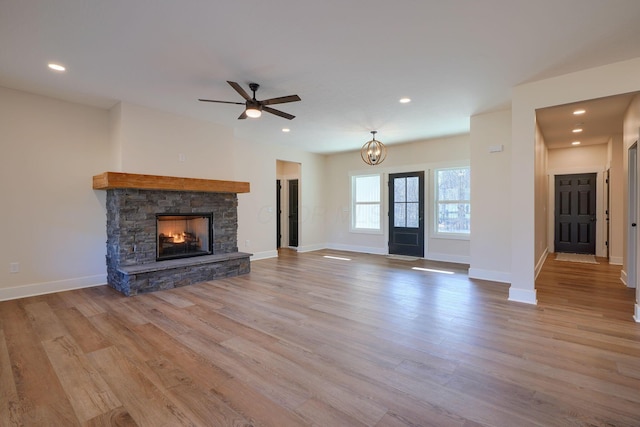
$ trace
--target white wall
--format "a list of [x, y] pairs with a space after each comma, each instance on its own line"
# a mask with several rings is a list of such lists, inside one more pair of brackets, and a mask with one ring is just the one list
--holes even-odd
[[122, 172], [226, 180], [234, 180], [234, 160], [236, 153], [233, 130], [214, 123], [198, 120], [128, 103], [120, 103], [111, 115], [112, 120], [116, 121], [117, 126], [112, 126], [112, 146], [120, 155], [118, 162]]
[[[510, 283], [511, 253], [511, 230], [512, 224], [510, 204], [511, 200], [511, 110], [471, 116], [471, 185], [472, 203], [470, 257], [471, 263], [469, 271], [469, 277]], [[490, 148], [502, 146], [502, 151], [491, 152]]]
[[[628, 149], [640, 139], [640, 95], [636, 95], [632, 100], [625, 114], [623, 124], [622, 153], [623, 157], [622, 164], [624, 175], [622, 184], [624, 188], [625, 195], [629, 192], [627, 179], [628, 173]], [[623, 207], [623, 222], [628, 232], [628, 198], [625, 197]], [[623, 276], [627, 269], [628, 261], [625, 256], [623, 262]], [[627, 240], [627, 233], [623, 232], [623, 246], [626, 250]]]
[[[109, 141], [109, 116], [108, 111], [0, 87], [0, 137], [4, 154], [0, 175], [0, 185], [2, 237], [0, 247], [0, 300], [106, 283], [105, 253], [106, 230], [105, 213], [105, 192], [92, 190], [92, 176], [105, 171], [110, 164]], [[19, 262], [19, 273], [9, 274], [10, 263]]]
[[632, 60], [620, 62], [518, 86], [513, 89], [512, 106], [512, 141], [513, 145], [512, 164], [512, 216], [519, 216], [521, 226], [513, 228], [512, 241], [512, 282], [509, 295], [509, 299], [531, 303], [535, 303], [534, 267], [536, 262], [534, 229], [536, 224], [536, 204], [534, 184], [535, 176], [535, 109], [612, 95], [638, 91], [640, 87], [640, 57]]
[[550, 209], [548, 202], [549, 192], [549, 178], [547, 172], [548, 154], [548, 150], [542, 134], [538, 125], [536, 123], [535, 132], [535, 159], [534, 170], [535, 178], [534, 183], [535, 211], [534, 242], [535, 276], [539, 273], [546, 258], [548, 251], [548, 231], [551, 225], [548, 220], [548, 213]]
[[[106, 191], [92, 190], [92, 176], [109, 171], [243, 181], [250, 182], [251, 193], [238, 195], [238, 250], [257, 254], [254, 258], [276, 256], [275, 187], [277, 158], [302, 164], [300, 250], [324, 247], [324, 156], [301, 152], [282, 147], [253, 144], [235, 138], [232, 130], [218, 124], [187, 118], [137, 105], [121, 103], [108, 111], [7, 89], [0, 88], [0, 139], [8, 155], [6, 163], [0, 170], [2, 200], [10, 202], [3, 205], [2, 221], [6, 226], [2, 234], [12, 245], [0, 245], [0, 300], [106, 283], [106, 211], [105, 207]], [[10, 263], [19, 262], [20, 273], [9, 273]]]
[[[626, 195], [629, 190], [628, 183], [628, 149], [635, 143], [640, 143], [640, 95], [636, 95], [630, 104], [625, 114], [623, 125], [623, 159], [622, 163], [624, 171], [624, 175], [623, 182]], [[623, 259], [622, 281], [629, 286], [636, 286], [636, 292], [634, 314], [634, 318], [636, 322], [640, 322], [640, 287], [637, 283], [637, 278], [632, 279], [626, 275], [629, 270], [629, 263], [634, 261], [627, 259], [627, 253], [628, 235], [633, 232], [637, 234], [640, 230], [631, 228], [629, 224], [628, 211], [628, 197], [625, 197], [625, 202], [623, 207], [624, 225], [624, 241], [623, 245], [625, 252]], [[636, 261], [636, 273], [638, 270], [637, 266], [640, 262]], [[638, 188], [640, 188], [639, 182]]]
[[[300, 181], [299, 242], [298, 251], [307, 251], [324, 247], [325, 238], [324, 233], [325, 227], [323, 214], [324, 210], [324, 156], [295, 150], [282, 146], [268, 146], [236, 139], [235, 143], [237, 152], [235, 166], [235, 179], [239, 181], [249, 181], [251, 185], [251, 193], [239, 195], [239, 225], [238, 234], [239, 250], [255, 254], [252, 259], [268, 258], [277, 256], [276, 243], [276, 217], [277, 213], [276, 198], [277, 161], [281, 160], [300, 164]], [[244, 245], [248, 239], [251, 245]]]
[[254, 254], [252, 260], [277, 256], [276, 245], [276, 205], [275, 184], [277, 176], [276, 161], [282, 159], [299, 163], [302, 171], [300, 182], [300, 250], [323, 246], [324, 220], [309, 216], [307, 212], [317, 212], [322, 205], [322, 186], [323, 156], [276, 146], [268, 146], [239, 139], [234, 136], [233, 130], [222, 125], [189, 118], [128, 103], [121, 103], [119, 122], [122, 171], [126, 172], [250, 182], [250, 193], [238, 195], [238, 250]]
[[388, 206], [388, 193], [386, 184], [389, 173], [425, 171], [425, 210], [426, 220], [425, 258], [429, 259], [462, 263], [469, 263], [470, 257], [469, 240], [436, 238], [432, 235], [428, 224], [432, 224], [432, 182], [431, 173], [434, 168], [441, 167], [466, 166], [470, 164], [470, 135], [460, 135], [455, 137], [433, 139], [419, 142], [388, 146], [388, 155], [383, 164], [376, 166], [368, 166], [362, 160], [359, 152], [347, 152], [327, 156], [326, 167], [324, 175], [326, 180], [326, 241], [329, 248], [381, 254], [388, 254], [388, 225], [384, 214], [383, 221], [384, 231], [380, 234], [351, 233], [350, 228], [351, 204], [350, 199], [351, 186], [350, 175], [373, 173], [384, 173], [383, 206]]
[[623, 139], [621, 134], [612, 137], [609, 143], [610, 148], [609, 163], [610, 176], [609, 179], [609, 196], [610, 200], [609, 209], [609, 262], [612, 264], [622, 265], [624, 253], [624, 203], [626, 195], [623, 189], [626, 187], [623, 163]]

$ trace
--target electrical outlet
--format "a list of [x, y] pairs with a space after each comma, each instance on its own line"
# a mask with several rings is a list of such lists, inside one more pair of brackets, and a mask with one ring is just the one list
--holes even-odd
[[185, 162], [186, 160], [186, 158], [185, 154], [181, 153], [179, 153], [178, 158], [179, 162]]
[[245, 246], [248, 247], [250, 246], [250, 240], [248, 239], [246, 240], [245, 241]]
[[14, 262], [10, 263], [10, 273], [17, 273], [20, 271], [19, 267], [19, 263], [17, 262]]

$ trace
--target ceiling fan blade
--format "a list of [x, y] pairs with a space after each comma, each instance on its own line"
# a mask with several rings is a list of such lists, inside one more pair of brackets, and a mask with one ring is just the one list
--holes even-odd
[[247, 93], [238, 83], [230, 81], [227, 81], [227, 83], [233, 87], [245, 100], [250, 100], [252, 99]]
[[296, 117], [295, 116], [272, 108], [267, 106], [263, 106], [263, 111], [266, 111], [270, 113], [287, 119], [291, 120]]
[[289, 95], [291, 96], [286, 96], [274, 98], [269, 99], [261, 101], [262, 105], [269, 105], [285, 103], [300, 101], [301, 101], [301, 98], [297, 95]]
[[239, 120], [244, 119], [248, 118], [247, 117], [246, 112], [246, 109], [238, 118]]
[[240, 102], [222, 101], [217, 100], [201, 99], [197, 99], [200, 101], [204, 102], [223, 103], [230, 104], [245, 105], [245, 103], [244, 102]]

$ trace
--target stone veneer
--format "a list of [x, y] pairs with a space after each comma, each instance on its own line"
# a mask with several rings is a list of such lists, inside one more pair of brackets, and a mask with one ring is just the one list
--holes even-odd
[[[223, 277], [228, 277], [250, 272], [250, 254], [238, 252], [237, 243], [237, 194], [233, 193], [131, 189], [107, 189], [107, 279], [110, 286], [128, 296], [164, 289], [168, 289]], [[213, 213], [213, 238], [212, 243], [213, 255], [209, 255], [156, 262], [156, 214], [181, 214], [192, 213]]]

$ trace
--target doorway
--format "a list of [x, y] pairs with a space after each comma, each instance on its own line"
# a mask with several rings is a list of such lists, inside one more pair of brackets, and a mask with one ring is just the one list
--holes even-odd
[[596, 251], [596, 187], [597, 173], [587, 173], [583, 174], [555, 175], [555, 227], [554, 248], [555, 252], [563, 252], [595, 255]]
[[297, 248], [300, 243], [300, 224], [299, 220], [300, 210], [301, 163], [276, 160], [276, 206], [275, 210], [276, 214], [276, 229], [275, 231], [277, 248], [286, 247]]
[[389, 254], [412, 256], [423, 258], [424, 254], [424, 172], [416, 172], [389, 174]]

